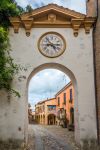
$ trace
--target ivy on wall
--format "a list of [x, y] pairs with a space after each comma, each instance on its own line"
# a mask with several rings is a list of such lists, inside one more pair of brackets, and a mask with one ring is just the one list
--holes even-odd
[[14, 0], [0, 0], [0, 90], [2, 89], [6, 89], [8, 92], [16, 94], [19, 98], [20, 96], [20, 94], [15, 90], [11, 87], [11, 85], [13, 78], [16, 73], [18, 73], [18, 71], [20, 67], [16, 64], [13, 62], [13, 58], [10, 55], [10, 51], [11, 51], [9, 42], [8, 33], [8, 29], [10, 24], [9, 19], [10, 16], [14, 16], [19, 15], [24, 12], [24, 9], [19, 6], [18, 7]]
[[9, 92], [13, 92], [14, 93], [18, 96], [20, 96], [20, 94], [11, 87], [11, 82], [13, 79], [14, 74], [16, 74], [17, 73], [19, 69], [18, 65], [13, 63], [13, 60], [11, 56], [10, 55], [10, 47], [9, 43], [8, 34], [7, 30], [4, 29], [6, 28], [0, 27], [0, 89], [5, 89], [9, 91]]
[[18, 72], [20, 68], [18, 65], [13, 62], [13, 58], [10, 55], [10, 51], [11, 51], [9, 42], [8, 33], [8, 29], [10, 24], [9, 17], [12, 16], [17, 16], [25, 12], [25, 11], [28, 12], [32, 11], [32, 9], [30, 5], [27, 6], [25, 10], [21, 7], [16, 4], [15, 0], [0, 0], [0, 91], [1, 89], [5, 89], [9, 92], [14, 93], [19, 97], [20, 97], [20, 94], [15, 90], [11, 87], [11, 85], [13, 78], [16, 73], [18, 73]]

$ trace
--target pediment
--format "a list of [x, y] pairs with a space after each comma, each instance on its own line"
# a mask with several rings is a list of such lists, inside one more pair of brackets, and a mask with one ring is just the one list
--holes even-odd
[[61, 7], [63, 6], [59, 6], [55, 4], [49, 4], [49, 5], [42, 7], [39, 8], [34, 10], [30, 13], [23, 14], [21, 17], [22, 18], [33, 18], [31, 17], [36, 18], [39, 16], [40, 16], [40, 17], [45, 15], [48, 14], [53, 13], [57, 15], [57, 14], [64, 17], [77, 18], [77, 19], [80, 18], [84, 18], [85, 16], [85, 15], [74, 11], [67, 8]]
[[[87, 18], [86, 15], [76, 12], [67, 8], [62, 7], [55, 4], [50, 4], [48, 5], [34, 10], [30, 13], [25, 13], [18, 17], [12, 17], [11, 16], [10, 21], [14, 28], [15, 33], [17, 33], [19, 28], [22, 27], [24, 27], [26, 31], [27, 36], [31, 34], [30, 33], [31, 28], [36, 27], [50, 27], [48, 28], [56, 27], [71, 28], [69, 27], [74, 28], [74, 33], [76, 37], [79, 29], [79, 28], [84, 26], [86, 28], [86, 32], [89, 32], [89, 27], [91, 27], [94, 22], [95, 18]], [[87, 24], [89, 25], [87, 28]]]

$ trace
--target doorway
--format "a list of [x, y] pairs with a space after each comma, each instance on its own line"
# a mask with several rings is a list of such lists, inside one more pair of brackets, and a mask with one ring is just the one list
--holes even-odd
[[53, 114], [49, 114], [48, 117], [48, 125], [55, 125], [56, 123], [56, 116]]

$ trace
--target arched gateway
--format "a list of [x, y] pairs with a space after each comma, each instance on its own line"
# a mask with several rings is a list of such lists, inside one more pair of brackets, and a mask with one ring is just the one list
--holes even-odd
[[[27, 139], [28, 117], [27, 108], [28, 100], [27, 93], [28, 84], [33, 75], [34, 75], [39, 71], [48, 68], [54, 68], [62, 71], [68, 75], [72, 81], [75, 91], [75, 104], [74, 108], [75, 116], [75, 138], [78, 143], [85, 139], [97, 139], [96, 111], [95, 100], [94, 70], [93, 55], [93, 42], [92, 35], [93, 25], [95, 21], [95, 18], [89, 18], [84, 15], [68, 9], [52, 4], [34, 10], [30, 13], [26, 13], [19, 17], [11, 18], [10, 19], [12, 26], [9, 30], [9, 34], [12, 51], [12, 55], [14, 59], [17, 64], [21, 64], [25, 68], [19, 74], [15, 76], [13, 83], [13, 87], [19, 91], [21, 95], [21, 98], [19, 98], [12, 96], [12, 99], [9, 103], [6, 99], [6, 104], [4, 107], [3, 101], [0, 107], [0, 113], [3, 109], [3, 114], [7, 114], [2, 121], [2, 124], [0, 120], [0, 130], [2, 126], [2, 131], [0, 131], [0, 138], [4, 137], [4, 139], [13, 138], [18, 139], [23, 141]], [[2, 102], [4, 98], [3, 91], [0, 96]]]
[[56, 116], [53, 114], [49, 114], [48, 117], [48, 125], [55, 125], [56, 123]]

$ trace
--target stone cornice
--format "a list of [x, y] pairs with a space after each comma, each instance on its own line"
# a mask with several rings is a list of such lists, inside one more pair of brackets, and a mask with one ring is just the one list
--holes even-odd
[[[31, 29], [36, 27], [37, 28], [49, 27], [50, 28], [56, 27], [63, 28], [72, 28], [73, 30], [74, 36], [77, 37], [80, 28], [84, 28], [85, 29], [85, 33], [88, 34], [90, 32], [91, 26], [92, 28], [95, 22], [96, 18], [88, 17], [87, 17], [84, 15], [74, 11], [67, 9], [64, 8], [53, 4], [50, 4], [50, 5], [42, 7], [32, 11], [32, 13], [26, 13], [18, 17], [10, 17], [10, 21], [12, 26], [13, 26], [15, 34], [16, 33], [18, 33], [20, 27], [21, 28], [25, 28], [26, 34], [28, 36], [30, 35]], [[41, 17], [40, 15], [41, 13]]]

